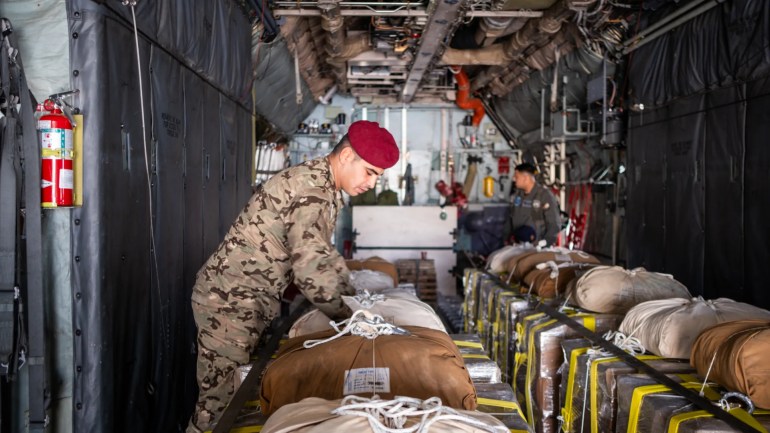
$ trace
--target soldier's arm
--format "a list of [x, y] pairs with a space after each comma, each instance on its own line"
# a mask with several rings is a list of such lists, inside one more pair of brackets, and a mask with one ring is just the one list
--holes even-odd
[[544, 238], [548, 243], [548, 245], [555, 245], [561, 225], [560, 224], [559, 205], [554, 194], [548, 191], [547, 196], [548, 209], [544, 209], [545, 223], [546, 228]]
[[330, 318], [337, 319], [348, 317], [351, 313], [341, 300], [341, 294], [351, 294], [353, 290], [349, 283], [349, 272], [341, 255], [331, 246], [325, 229], [331, 218], [331, 204], [321, 196], [307, 195], [294, 199], [285, 218], [287, 236], [296, 285], [306, 298]]

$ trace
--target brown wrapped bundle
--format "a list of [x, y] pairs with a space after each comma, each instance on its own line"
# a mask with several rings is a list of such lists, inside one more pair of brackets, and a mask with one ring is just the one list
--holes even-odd
[[543, 263], [553, 262], [557, 265], [564, 263], [583, 263], [599, 265], [600, 261], [596, 258], [586, 253], [579, 251], [558, 250], [556, 251], [543, 251], [525, 255], [520, 257], [516, 264], [515, 269], [512, 270], [512, 279], [515, 281], [523, 281], [525, 276], [532, 271], [536, 269], [537, 265]]
[[757, 407], [770, 410], [770, 364], [767, 359], [770, 342], [770, 320], [743, 320], [719, 324], [703, 331], [692, 346], [691, 363], [700, 375], [720, 384], [731, 390], [738, 391], [749, 396]]
[[631, 308], [620, 326], [620, 331], [627, 335], [639, 338], [643, 346], [652, 353], [669, 358], [689, 359], [693, 343], [702, 331], [717, 324], [745, 319], [753, 319], [770, 320], [770, 312], [752, 305], [734, 301], [725, 297], [714, 300], [705, 300], [700, 297], [690, 299], [676, 298], [648, 301]]
[[584, 270], [597, 265], [592, 263], [588, 264], [584, 263], [564, 263], [555, 269], [549, 265], [538, 270], [539, 266], [525, 275], [523, 282], [530, 292], [544, 298], [552, 298], [562, 296], [567, 293], [567, 288], [570, 283], [583, 274]]
[[397, 269], [394, 264], [386, 260], [376, 256], [372, 256], [364, 260], [346, 260], [346, 264], [349, 270], [353, 271], [362, 270], [369, 270], [382, 272], [389, 275], [393, 280], [393, 287], [397, 286], [399, 279]]
[[281, 406], [299, 401], [307, 397], [318, 397], [326, 399], [337, 399], [350, 394], [370, 396], [375, 393], [384, 399], [391, 399], [398, 395], [424, 399], [436, 396], [441, 399], [444, 405], [455, 408], [472, 410], [476, 408], [476, 396], [473, 384], [457, 347], [450, 337], [444, 332], [418, 327], [404, 327], [411, 335], [382, 335], [372, 340], [357, 336], [343, 336], [308, 349], [303, 348], [304, 341], [325, 339], [335, 335], [334, 331], [321, 332], [290, 339], [281, 347], [274, 362], [266, 369], [262, 382], [260, 399], [263, 412], [269, 415]]
[[517, 271], [519, 262], [525, 258], [531, 255], [538, 254], [537, 250], [529, 250], [513, 256], [508, 259], [504, 266], [505, 270], [508, 275], [508, 280], [515, 282], [520, 282], [521, 278], [517, 279], [513, 277]]

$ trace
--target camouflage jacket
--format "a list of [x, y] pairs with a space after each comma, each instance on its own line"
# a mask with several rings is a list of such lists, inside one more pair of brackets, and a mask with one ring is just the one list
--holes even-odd
[[198, 272], [191, 300], [206, 305], [234, 305], [240, 299], [251, 299], [261, 291], [277, 297], [293, 279], [304, 296], [330, 317], [342, 317], [347, 311], [339, 295], [353, 292], [349, 282], [349, 272], [342, 257], [331, 244], [331, 237], [334, 231], [338, 214], [343, 204], [340, 193], [336, 191], [332, 172], [327, 158], [318, 158], [281, 171], [260, 186], [238, 217], [215, 252]]

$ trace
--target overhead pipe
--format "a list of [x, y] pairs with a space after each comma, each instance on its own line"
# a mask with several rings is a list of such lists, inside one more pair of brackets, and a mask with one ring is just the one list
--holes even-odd
[[474, 114], [473, 115], [472, 125], [477, 128], [480, 124], [486, 112], [480, 99], [470, 97], [470, 82], [466, 74], [461, 67], [450, 67], [450, 71], [453, 73], [458, 85], [458, 89], [456, 99], [456, 104], [459, 108], [467, 110], [473, 110]]
[[622, 53], [626, 55], [663, 35], [669, 31], [700, 15], [717, 6], [722, 1], [712, 0], [686, 14], [682, 15], [677, 19], [654, 31], [642, 39], [637, 39], [637, 42], [625, 48]]
[[694, 8], [706, 2], [706, 0], [692, 0], [687, 4], [677, 9], [635, 35], [630, 39], [621, 44], [625, 47], [631, 46], [643, 39], [649, 34], [655, 31]]
[[322, 0], [318, 2], [318, 6], [321, 11], [321, 26], [326, 32], [326, 50], [331, 57], [336, 57], [340, 55], [345, 42], [344, 20], [340, 12], [340, 0]]

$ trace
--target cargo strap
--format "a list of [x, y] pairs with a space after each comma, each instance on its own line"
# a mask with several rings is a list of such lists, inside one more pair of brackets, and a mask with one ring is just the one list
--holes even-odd
[[[18, 286], [27, 300], [28, 343], [27, 364], [29, 372], [29, 431], [42, 431], [47, 423], [46, 408], [46, 397], [47, 393], [45, 359], [44, 302], [42, 256], [42, 231], [40, 194], [41, 150], [37, 134], [34, 115], [34, 102], [28, 87], [21, 58], [18, 54], [16, 39], [11, 23], [6, 19], [0, 19], [0, 29], [2, 33], [1, 53], [2, 85], [8, 105], [5, 109], [6, 122], [14, 118], [18, 125], [15, 129], [15, 133], [22, 132], [20, 156], [23, 182], [21, 186], [23, 192], [19, 197], [24, 200], [21, 204], [24, 209], [23, 248], [25, 256], [15, 255], [15, 268], [11, 275], [24, 275], [17, 279]], [[16, 333], [16, 349], [18, 352], [18, 342], [25, 338], [19, 329]], [[17, 309], [20, 315], [25, 313], [18, 304]], [[21, 112], [17, 111], [16, 103], [20, 104]], [[3, 145], [4, 151], [9, 141], [4, 141]], [[14, 219], [18, 208], [14, 207]], [[17, 229], [10, 236], [15, 236]], [[6, 273], [4, 268], [0, 273]]]
[[240, 386], [233, 396], [213, 431], [213, 433], [229, 433], [240, 411], [248, 400], [253, 395], [262, 372], [271, 358], [271, 356], [278, 348], [282, 338], [298, 318], [307, 310], [310, 305], [310, 301], [304, 300], [301, 304], [290, 313], [288, 317], [284, 318], [278, 318], [273, 321], [271, 336], [266, 345], [258, 352], [249, 372]]
[[[630, 409], [627, 429], [627, 433], [637, 433], [638, 425], [644, 398], [649, 395], [665, 393], [671, 390], [664, 385], [655, 384], [651, 385], [641, 386], [633, 390]], [[711, 400], [718, 400], [720, 395], [710, 387], [704, 387], [704, 393], [705, 397]], [[682, 383], [682, 386], [689, 389], [699, 389], [702, 385], [696, 380]]]
[[[595, 345], [616, 356], [630, 366], [651, 377], [660, 383], [667, 386], [678, 395], [682, 396], [701, 409], [711, 414], [741, 432], [748, 433], [762, 432], [735, 415], [722, 409], [697, 393], [684, 387], [667, 376], [641, 360], [629, 354], [556, 309], [549, 305], [540, 302], [536, 308], [544, 313], [574, 329], [579, 335], [588, 339]], [[497, 277], [488, 273], [488, 275], [502, 284], [504, 283]]]
[[[529, 334], [528, 356], [529, 360], [527, 364], [527, 369], [525, 393], [528, 415], [527, 419], [530, 425], [534, 427], [534, 399], [532, 393], [532, 383], [536, 375], [534, 368], [534, 361], [536, 353], [536, 344], [534, 344], [535, 336], [535, 332], [552, 325], [558, 323], [558, 320], [554, 319], [536, 325], [531, 328]], [[577, 319], [581, 319], [585, 327], [593, 332], [596, 327], [596, 321], [594, 316], [589, 314], [572, 312], [570, 315]]]

